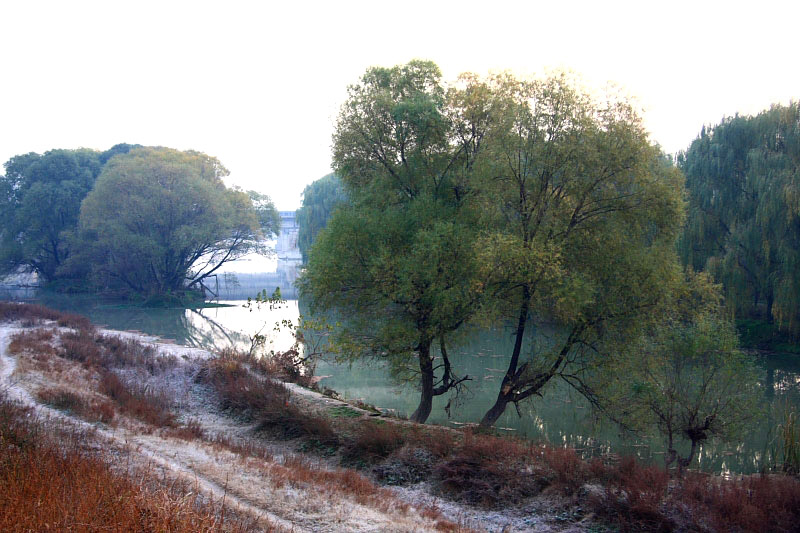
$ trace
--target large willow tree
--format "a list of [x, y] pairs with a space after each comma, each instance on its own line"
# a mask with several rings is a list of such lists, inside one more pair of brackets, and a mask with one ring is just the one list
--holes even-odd
[[[263, 247], [263, 237], [275, 233], [276, 227], [261, 227], [261, 223], [273, 224], [277, 216], [260, 216], [247, 193], [226, 187], [221, 179], [228, 173], [216, 158], [194, 151], [183, 152], [165, 148], [139, 148], [109, 160], [81, 207], [79, 223], [83, 248], [81, 255], [73, 257], [73, 268], [91, 267], [94, 280], [104, 287], [150, 296], [174, 295], [195, 287], [226, 263]], [[274, 211], [271, 203], [262, 198], [261, 208]]]
[[106, 161], [115, 154], [130, 151], [131, 145], [119, 144], [104, 152], [88, 149], [66, 150], [51, 150], [43, 154], [31, 153], [15, 156], [5, 163], [5, 175], [0, 177], [0, 275], [20, 271], [35, 272], [41, 281], [50, 282], [65, 277], [61, 269], [64, 264], [75, 251], [69, 238], [76, 230], [81, 203], [92, 188]]
[[327, 224], [335, 209], [347, 201], [347, 196], [342, 182], [333, 172], [305, 186], [302, 195], [302, 205], [296, 214], [298, 225], [298, 245], [304, 262], [308, 261], [308, 253], [317, 235]]
[[776, 106], [754, 117], [732, 117], [709, 129], [705, 129], [678, 161], [686, 176], [686, 186], [689, 193], [689, 218], [680, 246], [682, 260], [696, 269], [706, 269], [723, 285], [728, 303], [734, 306], [739, 316], [762, 317], [775, 321], [779, 328], [800, 337], [800, 105], [793, 103], [786, 107]]
[[[487, 139], [480, 199], [483, 231], [479, 245], [482, 269], [486, 269], [486, 290], [501, 322], [513, 324], [514, 347], [494, 405], [486, 413], [480, 424], [493, 425], [509, 405], [543, 393], [545, 387], [556, 379], [564, 381], [592, 400], [596, 398], [591, 382], [603, 371], [603, 365], [618, 346], [635, 337], [636, 330], [654, 317], [680, 274], [673, 246], [683, 218], [680, 174], [648, 140], [636, 111], [624, 100], [596, 101], [565, 75], [556, 75], [541, 80], [523, 81], [505, 75], [492, 80], [496, 117]], [[533, 343], [532, 328], [544, 328], [550, 334]]]
[[[416, 370], [421, 390], [420, 404], [411, 418], [422, 423], [430, 413], [432, 396], [447, 392], [459, 383], [446, 351], [463, 324], [479, 316], [501, 326], [511, 322], [515, 345], [496, 402], [482, 421], [491, 426], [509, 405], [540, 393], [552, 379], [562, 378], [589, 397], [588, 373], [595, 372], [613, 343], [625, 342], [661, 303], [680, 273], [673, 245], [683, 217], [680, 174], [649, 142], [633, 109], [625, 102], [596, 103], [562, 75], [530, 82], [503, 75], [485, 81], [467, 74], [448, 90], [441, 85], [436, 66], [419, 60], [399, 67], [370, 69], [358, 84], [351, 87], [334, 135], [334, 165], [347, 188], [352, 205], [337, 211], [312, 249], [302, 288], [319, 305], [344, 309], [349, 318], [337, 335], [337, 343], [350, 358], [373, 357], [385, 359], [396, 372]], [[547, 345], [529, 345], [533, 319], [554, 332]]]
[[[348, 98], [340, 112], [334, 137], [334, 168], [346, 186], [351, 205], [337, 211], [314, 243], [301, 287], [317, 306], [342, 309], [347, 317], [335, 340], [349, 358], [375, 358], [386, 362], [395, 374], [416, 380], [421, 390], [420, 402], [411, 419], [423, 423], [431, 413], [432, 398], [453, 389], [459, 382], [447, 358], [447, 345], [456, 331], [476, 312], [480, 286], [472, 282], [476, 268], [473, 244], [477, 236], [470, 188], [473, 169], [489, 119], [482, 97], [482, 84], [466, 78], [459, 89], [445, 90], [437, 65], [421, 60], [390, 68], [371, 68], [348, 91]], [[437, 349], [443, 360], [440, 367], [433, 365]]]

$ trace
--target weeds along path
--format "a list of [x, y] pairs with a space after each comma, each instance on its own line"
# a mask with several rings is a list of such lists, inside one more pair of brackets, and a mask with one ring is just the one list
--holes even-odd
[[[168, 377], [176, 382], [169, 385], [186, 391], [189, 397], [181, 400], [178, 418], [194, 420], [206, 438], [184, 439], [125, 418], [113, 427], [89, 423], [68, 412], [52, 408], [35, 400], [37, 391], [44, 387], [64, 387], [65, 383], [58, 383], [58, 375], [32, 371], [28, 363], [21, 365], [17, 357], [9, 353], [8, 347], [14, 334], [28, 329], [0, 323], [0, 389], [10, 398], [31, 406], [39, 413], [71, 425], [86, 435], [88, 446], [98, 449], [106, 458], [115, 457], [114, 462], [158, 470], [169, 478], [186, 480], [211, 499], [238, 513], [256, 516], [268, 527], [297, 532], [436, 531], [436, 522], [422, 516], [417, 509], [385, 497], [389, 493], [360, 493], [356, 490], [336, 490], [331, 483], [316, 483], [315, 477], [326, 478], [325, 465], [311, 463], [308, 459], [267, 452], [261, 457], [252, 457], [213, 441], [222, 437], [228, 442], [248, 443], [252, 426], [223, 416], [208, 407], [212, 404], [192, 382], [191, 376], [200, 359], [209, 357], [207, 352], [171, 345], [155, 345], [163, 353], [174, 356], [180, 367]], [[58, 360], [58, 364], [79, 367], [78, 363]], [[118, 332], [103, 332], [106, 336]]]

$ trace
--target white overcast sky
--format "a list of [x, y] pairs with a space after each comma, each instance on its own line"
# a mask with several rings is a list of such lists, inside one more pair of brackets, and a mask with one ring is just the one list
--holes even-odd
[[0, 5], [0, 162], [16, 154], [79, 147], [105, 149], [120, 142], [199, 150], [219, 158], [231, 171], [230, 183], [269, 194], [281, 210], [299, 207], [303, 186], [330, 172], [330, 143], [335, 117], [350, 85], [371, 65], [391, 66], [417, 57], [437, 61], [449, 81], [465, 70], [483, 74], [508, 68], [522, 75], [538, 74], [549, 68], [570, 68], [592, 88], [612, 82], [639, 101], [652, 139], [670, 153], [686, 148], [704, 124], [715, 124], [724, 116], [755, 113], [774, 104], [800, 99], [799, 37], [800, 1], [694, 2], [444, 1], [437, 0], [301, 2], [157, 2], [1, 0]]

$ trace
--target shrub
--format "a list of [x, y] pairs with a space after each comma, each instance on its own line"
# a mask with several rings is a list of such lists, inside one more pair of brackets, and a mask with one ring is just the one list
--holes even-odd
[[357, 427], [355, 437], [347, 441], [342, 452], [343, 459], [350, 463], [361, 462], [371, 463], [387, 457], [393, 452], [402, 447], [404, 442], [403, 435], [396, 423], [384, 423], [369, 422], [363, 422]]
[[305, 412], [295, 405], [287, 403], [283, 405], [275, 405], [273, 409], [265, 409], [258, 414], [258, 422], [257, 431], [267, 432], [277, 437], [286, 439], [303, 438], [323, 447], [337, 447], [339, 443], [339, 438], [326, 418]]
[[62, 334], [60, 338], [61, 342], [58, 354], [60, 357], [89, 365], [99, 365], [101, 362], [101, 351], [100, 347], [95, 341], [95, 335], [91, 332], [87, 330], [78, 330], [74, 332], [66, 332]]
[[538, 494], [548, 482], [526, 465], [526, 460], [531, 454], [531, 448], [514, 440], [466, 433], [461, 445], [452, 455], [435, 467], [434, 476], [438, 488], [444, 493], [458, 500], [485, 507], [494, 507], [507, 505]]
[[169, 403], [165, 396], [148, 390], [144, 387], [125, 384], [115, 373], [105, 370], [101, 375], [100, 386], [101, 391], [115, 401], [122, 412], [139, 420], [157, 427], [175, 427], [175, 416], [166, 407]]
[[107, 401], [102, 401], [94, 399], [89, 400], [71, 391], [60, 388], [47, 388], [39, 391], [37, 396], [40, 401], [57, 409], [70, 412], [90, 422], [96, 422], [109, 423], [113, 420], [115, 413], [113, 406]]
[[57, 322], [59, 326], [77, 329], [82, 329], [93, 330], [94, 328], [88, 318], [79, 315], [59, 312], [37, 304], [30, 304], [11, 302], [0, 302], [0, 322], [7, 321], [22, 321], [27, 324], [32, 325], [38, 324], [42, 321], [53, 321]]
[[230, 410], [243, 416], [251, 421], [263, 413], [276, 411], [288, 404], [289, 392], [282, 384], [258, 377], [249, 371], [239, 360], [226, 357], [207, 360], [196, 376], [194, 381], [211, 385], [217, 394], [222, 409]]
[[26, 352], [34, 354], [54, 355], [56, 352], [51, 343], [56, 331], [52, 329], [32, 329], [16, 333], [12, 335], [8, 349], [9, 353], [16, 354]]

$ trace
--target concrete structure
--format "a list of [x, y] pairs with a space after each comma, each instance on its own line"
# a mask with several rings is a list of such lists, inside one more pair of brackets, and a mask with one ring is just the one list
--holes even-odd
[[299, 226], [296, 219], [296, 215], [295, 211], [279, 211], [281, 225], [276, 246], [276, 253], [279, 260], [298, 261], [302, 259], [298, 246], [298, 238]]

